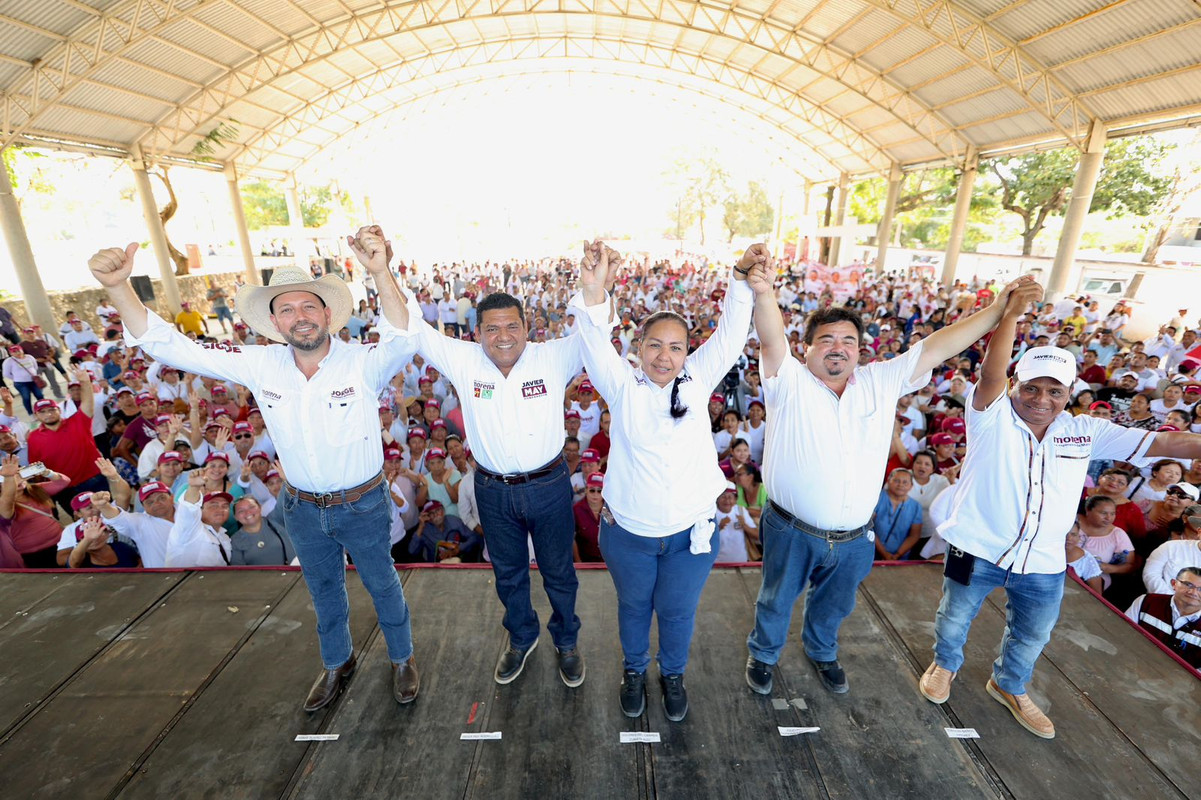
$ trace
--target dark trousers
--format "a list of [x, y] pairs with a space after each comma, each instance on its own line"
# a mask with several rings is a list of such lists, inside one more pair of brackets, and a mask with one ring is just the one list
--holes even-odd
[[566, 465], [562, 460], [550, 474], [521, 484], [510, 485], [479, 472], [475, 475], [476, 495], [482, 525], [496, 580], [497, 593], [505, 609], [503, 625], [509, 633], [511, 646], [524, 650], [536, 641], [540, 632], [540, 622], [531, 602], [527, 537], [532, 538], [537, 564], [553, 611], [547, 627], [558, 650], [575, 648], [580, 622], [574, 611], [578, 584], [573, 561], [574, 519], [572, 508], [573, 495]]

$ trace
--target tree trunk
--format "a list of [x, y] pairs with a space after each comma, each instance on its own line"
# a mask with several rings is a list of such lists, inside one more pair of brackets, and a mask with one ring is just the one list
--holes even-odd
[[1152, 264], [1157, 263], [1158, 251], [1165, 241], [1173, 223], [1173, 219], [1169, 217], [1168, 221], [1163, 224], [1158, 226], [1147, 242], [1146, 247], [1140, 259], [1145, 263]]
[[1022, 236], [1023, 243], [1022, 250], [1022, 256], [1030, 256], [1032, 252], [1033, 241], [1039, 231], [1023, 231]]
[[169, 256], [175, 265], [175, 275], [184, 276], [190, 273], [188, 258], [174, 246], [166, 232], [166, 224], [174, 215], [178, 208], [178, 202], [169, 178], [168, 171], [164, 168], [153, 173], [162, 181], [169, 194], [169, 202], [158, 212], [162, 223], [167, 244]]

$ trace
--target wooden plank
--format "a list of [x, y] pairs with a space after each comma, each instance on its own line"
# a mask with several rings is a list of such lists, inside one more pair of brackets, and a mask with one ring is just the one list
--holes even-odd
[[15, 621], [25, 611], [63, 586], [83, 576], [82, 574], [8, 573], [0, 573], [0, 632]]
[[5, 575], [0, 582], [0, 592], [7, 592], [10, 578], [35, 578], [35, 581], [17, 581], [13, 583], [14, 594], [24, 596], [27, 601], [22, 611], [12, 614], [0, 630], [0, 651], [5, 654], [4, 680], [0, 681], [0, 736], [46, 700], [47, 696], [124, 631], [136, 618], [180, 581], [184, 574], [151, 574], [118, 573], [109, 575], [82, 574], [58, 576]]
[[671, 723], [664, 715], [656, 668], [648, 671], [649, 696], [647, 717], [650, 730], [660, 732], [663, 743], [651, 745], [655, 795], [664, 798], [709, 797], [732, 798], [813, 798], [826, 796], [817, 770], [808, 736], [781, 737], [777, 725], [805, 725], [794, 712], [785, 712], [786, 722], [768, 698], [753, 694], [745, 684], [746, 637], [753, 624], [753, 601], [736, 569], [714, 569], [702, 594], [686, 680], [690, 704], [689, 716], [683, 723]]
[[222, 572], [189, 574], [172, 596], [119, 637], [108, 649], [70, 680], [48, 703], [0, 744], [0, 763], [23, 765], [6, 773], [4, 795], [23, 798], [48, 797], [81, 798], [107, 793], [188, 702], [192, 696], [218, 669], [236, 646], [298, 578], [296, 573]]
[[[791, 701], [799, 697], [808, 708], [801, 713], [804, 725], [822, 728], [809, 739], [821, 778], [831, 798], [896, 797], [929, 798], [964, 798], [1001, 797], [992, 775], [977, 762], [962, 740], [948, 739], [944, 729], [952, 726], [940, 707], [925, 701], [916, 690], [918, 677], [902, 644], [889, 634], [885, 623], [878, 617], [869, 598], [861, 592], [854, 612], [841, 626], [838, 655], [848, 677], [851, 692], [838, 696], [826, 690], [805, 656], [801, 641], [803, 605], [798, 605], [791, 628], [789, 642], [777, 667], [774, 696]], [[760, 587], [758, 572], [746, 575], [754, 597]]]
[[492, 672], [501, 643], [501, 608], [492, 586], [492, 572], [483, 570], [414, 570], [404, 589], [410, 606], [416, 659], [422, 682], [419, 698], [410, 705], [399, 707], [391, 696], [391, 676], [383, 638], [377, 635], [325, 730], [340, 734], [340, 740], [313, 745], [288, 796], [304, 798], [390, 798], [400, 795], [427, 800], [462, 800], [478, 746], [494, 746], [496, 742], [460, 742], [460, 733], [469, 730], [467, 720], [475, 703], [480, 703], [472, 730], [486, 730], [494, 685]]
[[[582, 621], [579, 646], [586, 660], [586, 679], [582, 686], [570, 690], [559, 677], [554, 643], [545, 628], [551, 611], [538, 573], [531, 573], [532, 597], [544, 628], [537, 649], [532, 653], [521, 676], [509, 686], [490, 685], [488, 730], [503, 732], [502, 741], [483, 743], [467, 797], [518, 800], [539, 796], [556, 798], [578, 796], [628, 798], [645, 797], [639, 774], [644, 770], [645, 746], [619, 743], [620, 731], [641, 729], [640, 721], [627, 719], [621, 712], [618, 697], [622, 666], [617, 628], [617, 600], [610, 575], [602, 571], [580, 571], [577, 609]], [[490, 675], [493, 664], [488, 662], [475, 667]]]
[[1185, 795], [1197, 792], [1196, 767], [1201, 728], [1197, 711], [1201, 706], [1201, 682], [1076, 583], [1068, 581], [1057, 629], [1044, 654], [1171, 782]]
[[[1044, 741], [1021, 728], [1007, 711], [984, 691], [1004, 627], [1004, 618], [995, 605], [987, 602], [974, 622], [965, 649], [965, 663], [952, 686], [951, 698], [944, 707], [959, 727], [975, 727], [981, 738], [972, 742], [1004, 782], [1005, 788], [1017, 798], [1043, 798], [1062, 795], [1065, 781], [1070, 781], [1074, 797], [1178, 797], [1178, 790], [1149, 766], [1138, 750], [1045, 658], [1038, 661], [1028, 693], [1049, 715], [1056, 725], [1057, 739]], [[932, 658], [934, 617], [941, 592], [940, 568], [934, 565], [875, 569], [863, 586], [910, 651], [916, 669], [923, 670]]]
[[[204, 781], [206, 791], [222, 798], [252, 798], [279, 797], [306, 753], [306, 745], [294, 741], [295, 735], [320, 732], [333, 706], [315, 714], [306, 714], [301, 706], [321, 665], [311, 598], [303, 580], [297, 580], [282, 601], [274, 605], [250, 638], [136, 770], [119, 796], [123, 798], [160, 798], [166, 796], [186, 796], [196, 792], [198, 779]], [[359, 580], [349, 576], [347, 583], [351, 609], [351, 633], [357, 652], [364, 653], [369, 636], [376, 630], [376, 618], [371, 599]]]

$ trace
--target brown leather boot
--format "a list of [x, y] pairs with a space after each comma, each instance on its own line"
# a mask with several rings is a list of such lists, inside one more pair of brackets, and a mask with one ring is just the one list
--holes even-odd
[[323, 708], [335, 699], [355, 670], [357, 663], [356, 655], [352, 653], [351, 657], [342, 665], [336, 669], [330, 670], [323, 670], [312, 687], [304, 705], [304, 710], [311, 713]]
[[412, 655], [407, 661], [401, 664], [392, 664], [393, 676], [392, 684], [394, 698], [400, 704], [407, 704], [412, 702], [416, 699], [419, 689], [420, 681], [418, 672], [415, 663], [415, 659]]

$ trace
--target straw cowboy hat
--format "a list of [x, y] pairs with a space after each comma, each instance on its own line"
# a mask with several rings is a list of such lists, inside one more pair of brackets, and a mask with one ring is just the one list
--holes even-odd
[[236, 307], [241, 318], [256, 332], [274, 341], [282, 343], [286, 341], [276, 328], [271, 319], [270, 303], [280, 294], [295, 291], [303, 291], [313, 293], [322, 299], [331, 312], [329, 330], [334, 333], [344, 327], [352, 314], [353, 298], [344, 281], [334, 274], [326, 274], [315, 281], [306, 270], [296, 267], [284, 267], [274, 271], [267, 286], [244, 285], [238, 292], [236, 298]]

